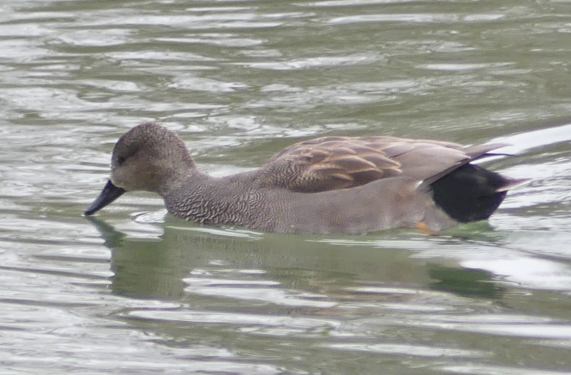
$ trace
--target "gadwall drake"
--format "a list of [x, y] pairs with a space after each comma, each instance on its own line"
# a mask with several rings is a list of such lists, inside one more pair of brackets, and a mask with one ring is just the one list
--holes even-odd
[[278, 153], [259, 169], [224, 177], [212, 177], [198, 170], [184, 143], [175, 133], [155, 123], [145, 123], [132, 128], [119, 139], [113, 150], [110, 179], [99, 196], [84, 213], [91, 216], [127, 191], [150, 191], [161, 195], [169, 212], [175, 216], [201, 224], [238, 226], [268, 232], [343, 233], [362, 233], [393, 228], [417, 228], [433, 234], [456, 224], [487, 219], [497, 208], [505, 197], [507, 190], [525, 181], [506, 178], [470, 162], [493, 154], [489, 152], [505, 145], [491, 144], [468, 146], [440, 141], [407, 139], [383, 136], [361, 137], [324, 137], [296, 143]]

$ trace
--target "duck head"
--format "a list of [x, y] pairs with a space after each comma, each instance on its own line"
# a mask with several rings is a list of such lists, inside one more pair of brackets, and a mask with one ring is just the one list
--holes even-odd
[[118, 198], [127, 191], [149, 191], [161, 194], [177, 183], [180, 178], [189, 174], [196, 167], [183, 141], [173, 132], [155, 123], [144, 123], [133, 128], [119, 138], [113, 149], [111, 164], [111, 177], [97, 198], [85, 211], [84, 215], [92, 215]]

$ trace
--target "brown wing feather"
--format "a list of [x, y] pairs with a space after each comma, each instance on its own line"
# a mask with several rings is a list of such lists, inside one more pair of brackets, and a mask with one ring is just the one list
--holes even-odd
[[454, 143], [426, 140], [416, 140], [391, 137], [376, 136], [363, 138], [349, 137], [323, 137], [297, 143], [279, 152], [259, 171], [259, 184], [268, 187], [280, 187], [299, 192], [315, 192], [347, 188], [366, 184], [379, 179], [401, 175], [410, 176], [420, 181], [437, 178], [466, 163], [476, 157], [480, 157], [496, 147], [483, 145], [467, 147]]

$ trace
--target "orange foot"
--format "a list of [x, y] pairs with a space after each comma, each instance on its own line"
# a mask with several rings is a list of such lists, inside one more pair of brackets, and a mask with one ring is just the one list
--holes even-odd
[[422, 233], [426, 235], [436, 235], [438, 232], [431, 230], [427, 224], [423, 222], [420, 222], [416, 224], [416, 228]]

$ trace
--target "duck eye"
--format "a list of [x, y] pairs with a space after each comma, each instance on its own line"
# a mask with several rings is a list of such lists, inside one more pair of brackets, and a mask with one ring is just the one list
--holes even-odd
[[120, 165], [124, 163], [126, 159], [126, 158], [122, 156], [118, 156], [117, 161], [117, 165]]

